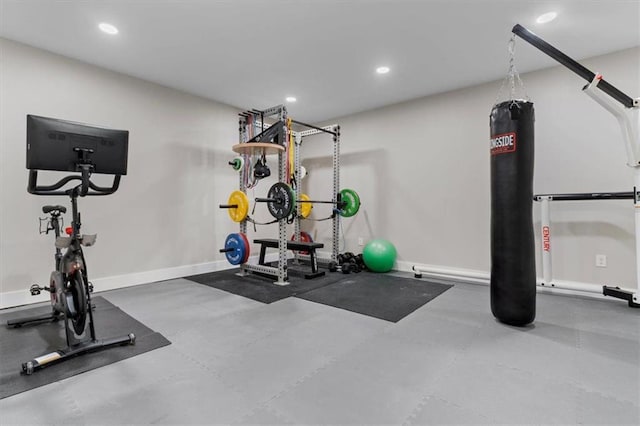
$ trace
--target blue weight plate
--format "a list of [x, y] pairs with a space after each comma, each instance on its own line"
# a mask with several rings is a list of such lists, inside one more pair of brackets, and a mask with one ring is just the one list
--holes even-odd
[[234, 265], [238, 265], [244, 262], [245, 256], [247, 252], [247, 248], [241, 234], [233, 233], [228, 235], [225, 241], [225, 249], [234, 249], [225, 253], [226, 257], [230, 264]]

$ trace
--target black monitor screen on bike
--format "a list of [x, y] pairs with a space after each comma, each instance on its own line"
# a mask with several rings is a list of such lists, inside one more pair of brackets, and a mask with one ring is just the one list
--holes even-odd
[[128, 131], [111, 129], [52, 118], [31, 115], [27, 115], [27, 144], [26, 167], [31, 170], [47, 170], [77, 172], [79, 164], [91, 164], [91, 173], [119, 175], [126, 175], [127, 171], [128, 137]]

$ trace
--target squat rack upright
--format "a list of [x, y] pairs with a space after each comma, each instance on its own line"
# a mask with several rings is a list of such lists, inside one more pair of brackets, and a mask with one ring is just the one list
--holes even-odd
[[[271, 127], [264, 124], [264, 118], [275, 117], [277, 122], [273, 125], [283, 126], [279, 131], [279, 135], [284, 136], [279, 140], [278, 159], [278, 182], [287, 182], [286, 163], [288, 159], [288, 152], [282, 145], [288, 144], [289, 138], [289, 130], [287, 126], [287, 110], [282, 104], [262, 111], [249, 111], [240, 114], [239, 123], [239, 144], [233, 148], [244, 157], [253, 152], [249, 145], [244, 149], [238, 148], [250, 141], [249, 135], [254, 133], [250, 126], [258, 127], [263, 131]], [[247, 275], [251, 271], [278, 277], [275, 284], [282, 285], [288, 285], [286, 272], [287, 256], [287, 219], [278, 219], [279, 237], [279, 247], [278, 266], [274, 267], [263, 265], [257, 265], [245, 263], [241, 264], [241, 275]], [[246, 168], [242, 167], [239, 171], [239, 190], [246, 194], [247, 188], [245, 176]], [[247, 234], [247, 219], [240, 221], [240, 233]], [[256, 116], [256, 112], [261, 116], [261, 121], [253, 120], [249, 123], [248, 117]]]
[[[304, 137], [325, 133], [332, 135], [333, 143], [332, 165], [333, 169], [332, 190], [332, 200], [337, 201], [340, 188], [340, 126], [336, 123], [322, 128], [292, 120], [296, 124], [310, 129], [299, 132], [294, 132], [295, 139], [294, 156], [294, 166], [296, 181], [296, 200], [300, 199], [301, 193], [301, 157], [300, 153], [303, 140]], [[339, 249], [339, 237], [340, 217], [334, 208], [332, 216], [332, 249], [330, 261], [337, 262], [337, 258]], [[301, 207], [301, 203], [296, 203], [296, 214], [294, 224], [295, 239], [300, 241]], [[295, 252], [295, 261], [309, 257]]]

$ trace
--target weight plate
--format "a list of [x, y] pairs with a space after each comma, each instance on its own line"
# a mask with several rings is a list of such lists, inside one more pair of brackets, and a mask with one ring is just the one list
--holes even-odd
[[246, 240], [246, 237], [243, 237], [242, 234], [237, 233], [233, 233], [228, 235], [225, 241], [225, 249], [233, 249], [225, 253], [227, 259], [230, 264], [234, 265], [238, 265], [243, 263], [248, 251], [248, 245], [245, 244]]
[[[310, 234], [304, 231], [301, 231], [300, 234], [300, 242], [313, 242], [313, 240]], [[303, 255], [307, 255], [310, 253], [307, 251], [300, 250], [299, 254]], [[296, 241], [295, 237], [295, 233], [291, 236], [291, 241]], [[291, 250], [294, 251], [295, 253], [295, 250]]]
[[350, 217], [355, 215], [358, 211], [360, 207], [360, 200], [359, 196], [356, 191], [349, 189], [344, 189], [340, 191], [340, 193], [342, 202], [345, 203], [343, 208], [341, 210], [340, 215], [343, 217]]
[[244, 192], [238, 190], [234, 190], [230, 195], [227, 204], [232, 205], [237, 205], [237, 207], [233, 207], [228, 209], [229, 217], [235, 222], [241, 222], [246, 219], [249, 209], [249, 200], [247, 196]]
[[280, 220], [288, 217], [292, 213], [295, 206], [295, 199], [293, 191], [286, 183], [279, 182], [272, 185], [268, 193], [268, 198], [274, 200], [267, 202], [267, 206], [270, 213], [275, 219]]
[[242, 263], [246, 263], [247, 262], [250, 255], [250, 247], [248, 239], [245, 233], [239, 233], [239, 234], [242, 238], [244, 241], [245, 251], [245, 255], [242, 261]]
[[235, 157], [229, 164], [232, 166], [233, 170], [238, 171], [242, 169], [244, 165], [244, 160], [243, 158], [238, 156], [239, 157]]
[[303, 202], [305, 201], [309, 201], [310, 197], [306, 194], [301, 194], [300, 197], [300, 213], [303, 218], [307, 218], [311, 213], [313, 207], [313, 203], [307, 202]]

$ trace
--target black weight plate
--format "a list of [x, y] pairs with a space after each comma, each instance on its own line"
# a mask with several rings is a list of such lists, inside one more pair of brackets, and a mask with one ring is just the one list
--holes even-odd
[[270, 213], [275, 219], [279, 220], [289, 217], [293, 211], [295, 206], [295, 200], [293, 192], [287, 184], [279, 182], [272, 185], [268, 193], [268, 198], [274, 201], [268, 201], [267, 206]]

